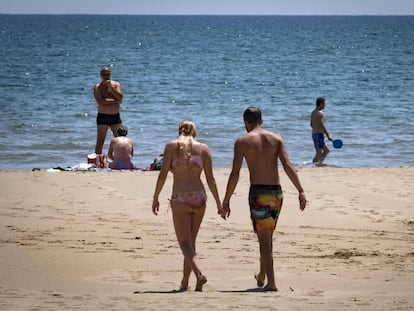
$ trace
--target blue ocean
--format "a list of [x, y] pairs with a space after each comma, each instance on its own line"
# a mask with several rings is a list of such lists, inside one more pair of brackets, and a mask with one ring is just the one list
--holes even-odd
[[[100, 81], [99, 71], [103, 65], [112, 67], [112, 79], [120, 81], [124, 95], [121, 117], [135, 143], [135, 165], [146, 168], [163, 150], [165, 143], [177, 136], [178, 124], [185, 119], [191, 119], [197, 124], [198, 140], [210, 144], [215, 167], [231, 167], [234, 140], [245, 132], [241, 113], [249, 106], [258, 106], [263, 112], [263, 127], [282, 135], [293, 163], [298, 166], [307, 165], [314, 155], [309, 118], [318, 96], [326, 97], [325, 116], [330, 135], [343, 141], [343, 147], [335, 150], [329, 141], [331, 152], [326, 160], [327, 165], [342, 167], [389, 167], [414, 166], [414, 16], [132, 16], [54, 15], [0, 15], [0, 86], [1, 90], [0, 103], [0, 166], [0, 170], [63, 167], [69, 167], [86, 162], [86, 156], [94, 151], [96, 136], [96, 105], [92, 90], [94, 84]], [[109, 130], [104, 149], [107, 150], [111, 135]]]

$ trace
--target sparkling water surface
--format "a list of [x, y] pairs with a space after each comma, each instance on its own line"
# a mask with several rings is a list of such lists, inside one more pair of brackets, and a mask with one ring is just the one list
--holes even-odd
[[[121, 83], [124, 95], [121, 117], [135, 143], [135, 164], [140, 167], [147, 167], [157, 155], [161, 153], [166, 142], [177, 137], [177, 125], [185, 118], [197, 122], [198, 140], [210, 144], [215, 167], [231, 167], [234, 140], [245, 132], [241, 114], [250, 104], [262, 108], [265, 128], [283, 135], [291, 159], [297, 166], [309, 162], [314, 154], [309, 118], [317, 96], [326, 97], [325, 115], [328, 129], [333, 137], [343, 139], [344, 146], [340, 149], [332, 148], [326, 161], [328, 165], [343, 167], [389, 167], [414, 165], [414, 114], [412, 109], [414, 94], [414, 17], [410, 16], [324, 16], [158, 16], [0, 15], [1, 114], [0, 169], [21, 169], [67, 167], [86, 162], [86, 155], [94, 150], [96, 135], [96, 105], [92, 91], [93, 85], [100, 80], [99, 71], [102, 66], [112, 66], [112, 78]], [[108, 131], [106, 150], [111, 136]]]

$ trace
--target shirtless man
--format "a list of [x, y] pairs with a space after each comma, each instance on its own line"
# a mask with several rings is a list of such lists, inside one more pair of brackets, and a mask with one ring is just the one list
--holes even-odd
[[109, 147], [108, 154], [107, 159], [108, 157], [108, 166], [113, 169], [131, 169], [135, 168], [135, 167], [132, 161], [133, 154], [134, 148], [133, 141], [129, 138], [126, 137], [128, 132], [127, 126], [120, 125], [117, 129], [117, 137], [112, 138]]
[[[249, 196], [250, 214], [254, 230], [258, 238], [260, 249], [260, 272], [255, 276], [258, 287], [262, 287], [264, 291], [277, 291], [273, 263], [273, 245], [272, 241], [273, 235], [282, 205], [283, 197], [278, 170], [278, 158], [282, 164], [285, 172], [298, 191], [299, 205], [300, 209], [304, 210], [306, 206], [306, 199], [305, 194], [294, 166], [290, 161], [283, 139], [278, 135], [265, 130], [261, 127], [262, 123], [261, 111], [255, 107], [250, 107], [245, 110], [243, 117], [247, 133], [236, 140], [234, 147], [234, 155], [232, 169], [228, 180], [226, 192], [222, 206], [222, 217], [227, 218], [230, 214], [229, 202], [238, 182], [240, 170], [244, 159], [246, 160], [250, 176], [250, 187]], [[266, 278], [268, 283], [263, 287]]]
[[322, 111], [325, 107], [325, 99], [322, 97], [318, 97], [316, 101], [316, 108], [312, 111], [310, 120], [310, 124], [312, 128], [312, 137], [316, 153], [313, 159], [313, 163], [318, 164], [322, 164], [329, 152], [329, 149], [325, 143], [324, 138], [325, 133], [328, 139], [328, 140], [332, 141], [333, 139], [329, 134], [325, 125], [325, 119], [324, 115]]
[[120, 116], [120, 107], [123, 97], [120, 84], [119, 82], [111, 80], [111, 69], [108, 67], [103, 67], [100, 73], [102, 81], [94, 86], [94, 94], [98, 107], [98, 112], [96, 120], [97, 124], [97, 139], [95, 149], [95, 154], [102, 154], [102, 151], [108, 128], [110, 127], [114, 136], [117, 136], [116, 130], [122, 123]]

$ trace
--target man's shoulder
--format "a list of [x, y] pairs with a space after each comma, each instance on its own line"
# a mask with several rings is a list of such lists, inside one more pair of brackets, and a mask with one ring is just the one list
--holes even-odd
[[120, 86], [120, 82], [115, 80], [111, 80], [110, 82], [111, 86]]
[[282, 138], [281, 137], [279, 134], [271, 131], [266, 130], [262, 130], [262, 133], [261, 131], [260, 135], [265, 136], [269, 138], [278, 139]]
[[282, 139], [280, 135], [271, 131], [263, 130], [260, 132], [253, 133], [251, 132], [239, 137], [236, 141], [236, 143], [242, 144], [245, 143], [250, 143], [256, 141], [262, 141], [260, 140], [262, 139], [258, 140], [258, 137], [267, 137], [267, 139], [281, 140]]
[[119, 140], [128, 141], [132, 141], [132, 139], [126, 136], [119, 136], [117, 137]]
[[239, 143], [241, 143], [249, 140], [250, 138], [249, 134], [247, 134], [249, 133], [245, 134], [241, 136], [239, 136], [236, 140], [236, 144]]

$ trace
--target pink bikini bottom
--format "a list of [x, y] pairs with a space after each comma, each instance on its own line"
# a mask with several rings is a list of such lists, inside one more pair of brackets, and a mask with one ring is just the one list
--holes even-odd
[[201, 190], [184, 192], [175, 194], [172, 195], [171, 200], [188, 205], [191, 207], [196, 208], [200, 208], [204, 206], [207, 198], [206, 193], [204, 189]]

